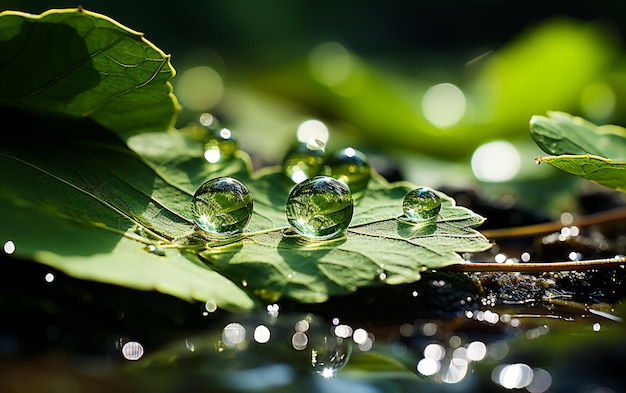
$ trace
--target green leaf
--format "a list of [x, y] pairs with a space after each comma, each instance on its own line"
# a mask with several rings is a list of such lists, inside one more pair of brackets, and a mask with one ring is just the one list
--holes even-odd
[[131, 30], [102, 15], [78, 8], [72, 9], [51, 10], [38, 15], [10, 11], [0, 12], [0, 51], [3, 55], [0, 65], [0, 103], [18, 106], [29, 110], [46, 111], [78, 117], [88, 117], [124, 136], [145, 131], [166, 129], [172, 126], [179, 108], [168, 79], [175, 75], [168, 56], [145, 39], [142, 34]]
[[[0, 213], [9, 219], [0, 231], [0, 239], [11, 240], [16, 244], [15, 255], [44, 263], [77, 277], [143, 289], [151, 288], [186, 299], [212, 300], [222, 307], [252, 308], [253, 301], [246, 293], [268, 300], [286, 296], [301, 302], [321, 302], [334, 295], [349, 293], [363, 286], [404, 283], [419, 280], [421, 271], [461, 262], [458, 252], [481, 251], [490, 247], [488, 240], [473, 229], [484, 220], [442, 194], [442, 209], [437, 220], [430, 225], [417, 227], [399, 221], [403, 196], [414, 187], [407, 183], [389, 184], [375, 175], [368, 189], [357, 197], [354, 219], [346, 238], [327, 242], [311, 243], [286, 234], [285, 201], [293, 184], [275, 168], [268, 168], [253, 176], [245, 154], [227, 165], [208, 164], [202, 157], [202, 142], [187, 137], [180, 131], [135, 135], [128, 142], [137, 152], [130, 150], [112, 134], [90, 122], [32, 118], [23, 113], [3, 110], [2, 117], [34, 133], [14, 133], [0, 149], [1, 181], [4, 186], [0, 192]], [[209, 178], [224, 175], [236, 176], [247, 185], [255, 199], [253, 220], [245, 234], [218, 244], [195, 233], [190, 218], [190, 200], [196, 187]], [[145, 251], [146, 246], [157, 247], [157, 254]]]
[[539, 147], [545, 152], [552, 155], [583, 155], [588, 154], [605, 157], [617, 160], [626, 160], [626, 129], [613, 125], [598, 126], [582, 118], [561, 112], [549, 112], [547, 116], [532, 116], [530, 123], [530, 130], [531, 136]]
[[[459, 252], [483, 251], [492, 245], [475, 229], [484, 219], [454, 204], [452, 199], [442, 194], [442, 209], [437, 219], [422, 228], [400, 222], [402, 198], [415, 186], [405, 183], [389, 184], [379, 176], [374, 176], [367, 190], [355, 195], [357, 203], [354, 218], [345, 238], [317, 243], [305, 242], [286, 233], [285, 203], [293, 184], [278, 168], [265, 168], [253, 174], [248, 156], [240, 151], [234, 160], [216, 165], [205, 162], [202, 139], [194, 138], [192, 130], [167, 130], [175, 102], [166, 80], [173, 74], [168, 59], [136, 34], [106, 18], [79, 9], [51, 11], [36, 17], [10, 11], [0, 15], [0, 48], [11, 55], [0, 66], [4, 73], [0, 85], [0, 116], [13, 127], [7, 131], [0, 149], [0, 213], [6, 219], [0, 229], [0, 241], [12, 241], [16, 247], [13, 256], [45, 263], [75, 277], [142, 289], [153, 289], [189, 300], [213, 301], [221, 307], [231, 309], [250, 309], [260, 297], [266, 300], [286, 296], [301, 302], [321, 302], [334, 295], [348, 293], [362, 286], [403, 283], [419, 280], [421, 271], [460, 262]], [[244, 234], [216, 241], [197, 231], [192, 222], [190, 204], [194, 190], [206, 180], [220, 176], [234, 176], [246, 184], [255, 198], [253, 218]], [[20, 75], [33, 73], [32, 80], [13, 82], [5, 74]], [[41, 71], [34, 60], [39, 52], [44, 52], [45, 70]], [[59, 41], [72, 48], [61, 51]]]
[[545, 162], [565, 172], [579, 176], [583, 178], [608, 187], [624, 192], [626, 192], [626, 162], [618, 162], [602, 157], [590, 155], [561, 155], [561, 156], [537, 158], [538, 162]]
[[[355, 212], [346, 238], [323, 242], [308, 242], [284, 233], [288, 227], [285, 215], [285, 205], [293, 183], [281, 173], [280, 168], [266, 168], [255, 175], [236, 165], [231, 175], [244, 182], [254, 197], [254, 213], [245, 238], [232, 243], [201, 250], [199, 255], [216, 269], [266, 299], [273, 300], [285, 296], [303, 302], [323, 302], [330, 296], [349, 293], [363, 286], [407, 283], [419, 280], [422, 271], [461, 262], [462, 258], [456, 253], [483, 251], [491, 246], [486, 238], [474, 229], [483, 222], [483, 218], [465, 208], [456, 206], [453, 199], [441, 193], [442, 209], [437, 219], [429, 225], [419, 227], [396, 220], [402, 215], [402, 199], [416, 186], [405, 182], [390, 184], [375, 174], [365, 193], [356, 196]], [[190, 164], [201, 159], [201, 148], [197, 148], [192, 155], [173, 155], [183, 146], [189, 146], [182, 135], [174, 137], [170, 134], [143, 134], [129, 138], [128, 145], [144, 158], [155, 171], [177, 187], [192, 193], [199, 184], [209, 176], [206, 165]]]
[[[12, 241], [15, 245], [14, 256], [44, 263], [75, 277], [146, 290], [156, 290], [187, 300], [213, 300], [221, 307], [233, 310], [253, 308], [254, 301], [234, 283], [206, 266], [196, 255], [168, 247], [173, 237], [188, 235], [194, 231], [189, 219], [190, 195], [168, 184], [148, 167], [114, 135], [89, 121], [62, 121], [49, 118], [32, 118], [23, 113], [4, 109], [0, 111], [7, 124], [19, 124], [20, 129], [13, 129], [0, 148], [0, 211], [4, 220], [0, 230], [0, 242]], [[156, 252], [147, 252], [152, 246]]]
[[598, 126], [584, 119], [560, 112], [549, 112], [547, 116], [532, 116], [530, 123], [530, 132], [537, 145], [544, 151], [555, 156], [536, 158], [538, 163], [545, 162], [559, 169], [605, 186], [622, 191], [626, 191], [626, 135], [626, 129], [615, 125]]

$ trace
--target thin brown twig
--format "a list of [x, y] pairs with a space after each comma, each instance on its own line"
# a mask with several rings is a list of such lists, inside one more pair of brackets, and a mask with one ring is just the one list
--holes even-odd
[[510, 272], [533, 273], [552, 271], [564, 271], [587, 270], [613, 268], [623, 266], [626, 262], [626, 256], [617, 256], [614, 258], [589, 260], [581, 261], [553, 262], [530, 262], [508, 263], [474, 262], [465, 262], [458, 264], [445, 267], [444, 270], [450, 271], [473, 272]]
[[565, 226], [570, 226], [585, 227], [618, 220], [626, 219], [626, 206], [617, 208], [598, 213], [578, 217], [574, 218], [571, 224], [565, 225], [560, 221], [555, 221], [525, 226], [487, 230], [481, 230], [481, 233], [488, 238], [493, 239], [499, 239], [515, 237], [521, 237], [538, 235], [558, 231]]

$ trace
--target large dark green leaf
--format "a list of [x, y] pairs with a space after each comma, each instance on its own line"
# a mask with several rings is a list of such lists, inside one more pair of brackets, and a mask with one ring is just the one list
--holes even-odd
[[104, 16], [80, 8], [76, 9], [51, 10], [39, 15], [10, 11], [0, 13], [0, 103], [15, 105], [32, 110], [46, 111], [80, 117], [88, 117], [123, 135], [146, 131], [167, 129], [173, 124], [178, 108], [169, 80], [176, 73], [170, 64], [170, 58], [144, 38], [142, 34], [131, 30]]
[[[225, 165], [208, 164], [202, 157], [202, 142], [185, 137], [180, 131], [141, 134], [130, 138], [129, 143], [136, 151], [130, 150], [114, 135], [90, 122], [32, 118], [23, 113], [4, 110], [1, 116], [35, 132], [17, 133], [1, 147], [0, 156], [2, 190], [0, 211], [7, 219], [0, 229], [0, 239], [13, 241], [16, 246], [15, 255], [48, 264], [73, 276], [144, 289], [154, 289], [187, 299], [212, 300], [222, 307], [252, 307], [252, 302], [246, 292], [270, 299], [286, 296], [302, 302], [320, 302], [333, 295], [351, 292], [362, 286], [403, 283], [419, 280], [421, 271], [461, 262], [458, 253], [485, 250], [491, 244], [473, 228], [482, 222], [482, 218], [456, 204], [442, 193], [443, 207], [438, 219], [429, 226], [415, 227], [399, 221], [403, 196], [414, 187], [407, 183], [389, 184], [375, 175], [369, 187], [357, 200], [354, 219], [345, 239], [314, 243], [284, 234], [287, 224], [284, 210], [287, 196], [293, 184], [276, 169], [266, 169], [258, 175], [251, 175], [245, 154]], [[248, 185], [255, 200], [253, 220], [243, 237], [227, 240], [220, 245], [202, 239], [191, 224], [190, 203], [194, 189], [208, 178], [223, 175], [235, 176]], [[45, 132], [36, 126], [45, 123]]]
[[[0, 241], [15, 243], [15, 256], [48, 264], [72, 276], [142, 289], [153, 289], [189, 300], [213, 301], [222, 308], [252, 308], [256, 298], [275, 299], [283, 295], [302, 302], [316, 302], [366, 286], [418, 281], [421, 271], [460, 262], [459, 252], [482, 251], [491, 245], [475, 228], [483, 219], [442, 194], [443, 206], [438, 218], [428, 226], [419, 228], [398, 221], [403, 197], [415, 186], [407, 183], [390, 184], [376, 175], [367, 189], [358, 196], [353, 222], [344, 239], [314, 243], [286, 234], [285, 202], [293, 184], [278, 168], [265, 168], [253, 174], [247, 155], [241, 151], [233, 161], [211, 165], [203, 158], [203, 143], [185, 130], [167, 130], [175, 101], [166, 82], [173, 72], [167, 58], [133, 32], [104, 17], [80, 9], [47, 12], [37, 17], [9, 12], [0, 15], [0, 46], [12, 55], [0, 67], [13, 76], [41, 72], [25, 83], [8, 82], [0, 86], [0, 116], [13, 128], [7, 129], [0, 150], [0, 213], [5, 219], [0, 229]], [[247, 184], [255, 201], [253, 217], [244, 235], [214, 241], [196, 230], [192, 222], [190, 205], [195, 189], [208, 179], [220, 176], [233, 176]], [[41, 71], [32, 56], [44, 51], [53, 65]], [[60, 45], [55, 40], [68, 41], [78, 48], [56, 53]], [[168, 104], [164, 108], [154, 101], [159, 97]], [[150, 118], [152, 109], [159, 112], [155, 120]]]
[[238, 309], [253, 307], [253, 300], [234, 283], [206, 266], [196, 255], [168, 247], [173, 237], [188, 235], [193, 232], [189, 209], [190, 196], [162, 179], [114, 135], [89, 121], [60, 121], [50, 118], [32, 118], [23, 113], [3, 109], [0, 113], [5, 120], [20, 127], [11, 130], [12, 136], [4, 139], [0, 149], [0, 209], [3, 219], [0, 229], [0, 242], [12, 241], [15, 246], [14, 256], [45, 263], [75, 277], [148, 290], [156, 290], [188, 300], [213, 300], [223, 308]]

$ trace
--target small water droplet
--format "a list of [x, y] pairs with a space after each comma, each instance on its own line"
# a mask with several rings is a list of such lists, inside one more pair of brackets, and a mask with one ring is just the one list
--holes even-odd
[[155, 245], [151, 244], [144, 247], [143, 250], [149, 253], [159, 256], [166, 256], [165, 251], [161, 248]]
[[248, 189], [239, 181], [230, 177], [219, 177], [203, 183], [195, 192], [191, 203], [191, 208], [194, 222], [204, 231], [213, 235], [229, 235], [242, 232], [250, 220], [253, 212], [253, 199]]
[[534, 161], [536, 165], [540, 165], [541, 164], [541, 160], [539, 158], [535, 158]]
[[305, 180], [318, 175], [322, 167], [324, 156], [324, 148], [308, 143], [298, 142], [292, 146], [283, 159], [282, 164], [283, 173], [295, 183], [300, 183]]
[[365, 189], [371, 177], [371, 167], [369, 160], [365, 154], [355, 149], [348, 147], [335, 153], [325, 160], [323, 174], [334, 178], [346, 184], [350, 189], [354, 193]]
[[420, 187], [409, 192], [405, 197], [403, 201], [402, 206], [405, 215], [403, 218], [411, 222], [421, 222], [433, 219], [437, 216], [441, 209], [441, 197], [432, 190], [424, 187]]
[[317, 239], [330, 239], [343, 233], [348, 227], [352, 218], [354, 206], [352, 195], [346, 185], [330, 177], [319, 176], [307, 180], [295, 186], [289, 195], [286, 206], [286, 213], [287, 219], [295, 232], [308, 238]]
[[228, 161], [235, 157], [238, 150], [238, 143], [233, 134], [228, 128], [221, 128], [219, 129], [209, 129], [204, 142], [204, 147], [205, 151], [204, 156], [209, 163], [216, 163]]

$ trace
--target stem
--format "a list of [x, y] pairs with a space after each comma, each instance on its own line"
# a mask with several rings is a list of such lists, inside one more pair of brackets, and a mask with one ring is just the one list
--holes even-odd
[[614, 258], [566, 262], [556, 262], [504, 263], [474, 262], [465, 262], [458, 264], [445, 267], [444, 269], [448, 271], [473, 272], [510, 272], [537, 273], [551, 271], [565, 271], [586, 270], [612, 268], [623, 266], [626, 262], [626, 256], [619, 256]]
[[[559, 221], [553, 221], [544, 223], [518, 227], [487, 230], [480, 231], [486, 238], [496, 239], [530, 236], [538, 235], [558, 231], [565, 225]], [[620, 207], [599, 213], [592, 214], [575, 218], [570, 226], [584, 227], [612, 221], [622, 220], [626, 218], [626, 207]]]

